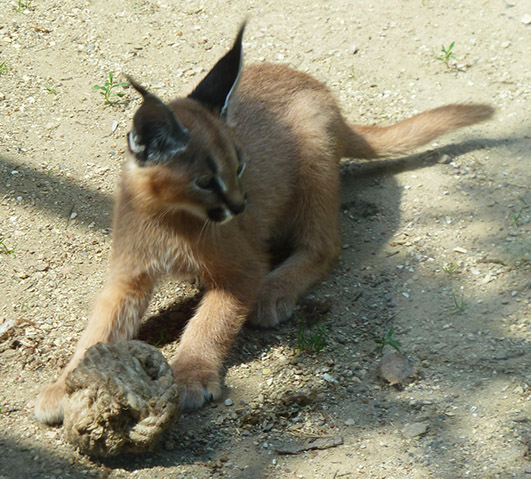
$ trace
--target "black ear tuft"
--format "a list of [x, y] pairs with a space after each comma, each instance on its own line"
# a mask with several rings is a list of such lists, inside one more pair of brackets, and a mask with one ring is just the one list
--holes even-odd
[[177, 153], [185, 149], [189, 139], [188, 131], [182, 126], [171, 109], [163, 103], [160, 99], [129, 77], [127, 77], [132, 86], [143, 96], [144, 101], [135, 114], [133, 121], [133, 128], [128, 135], [129, 150], [136, 156], [140, 163], [163, 163], [167, 161]]
[[223, 117], [226, 113], [226, 109], [227, 103], [238, 82], [242, 64], [242, 40], [246, 24], [244, 22], [240, 28], [232, 48], [226, 55], [222, 57], [189, 96], [191, 98], [201, 103], [213, 111], [218, 113]]
[[146, 88], [145, 88], [133, 79], [130, 75], [126, 74], [125, 76], [128, 81], [142, 96], [144, 98], [150, 94]]

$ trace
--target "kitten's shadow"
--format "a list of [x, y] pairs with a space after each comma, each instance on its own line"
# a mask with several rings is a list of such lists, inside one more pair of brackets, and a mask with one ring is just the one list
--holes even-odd
[[[188, 322], [194, 314], [204, 294], [200, 292], [193, 296], [173, 303], [169, 306], [146, 318], [141, 327], [137, 336], [138, 339], [158, 348], [178, 342]], [[279, 333], [284, 336], [284, 330], [289, 331], [288, 322], [273, 329], [258, 329], [246, 323], [237, 337], [232, 349], [232, 353], [226, 362], [230, 366], [252, 358], [261, 350], [280, 342]], [[301, 300], [302, 305], [306, 303]]]
[[144, 322], [141, 327], [138, 334], [138, 339], [156, 347], [162, 347], [174, 342], [179, 339], [187, 323], [193, 315], [203, 295], [199, 293], [192, 297], [188, 297], [181, 301], [177, 301], [153, 315], [148, 317]]

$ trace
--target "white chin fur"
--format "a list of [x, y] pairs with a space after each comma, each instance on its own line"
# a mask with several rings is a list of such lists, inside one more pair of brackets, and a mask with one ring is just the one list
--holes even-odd
[[218, 224], [224, 224], [230, 221], [234, 216], [229, 210], [225, 210], [225, 218], [221, 221], [218, 222]]
[[[178, 209], [185, 211], [203, 220], [209, 219], [207, 214], [204, 209], [197, 206], [191, 205], [178, 205]], [[233, 219], [234, 215], [227, 208], [224, 211], [225, 217], [220, 221], [214, 221], [210, 220], [212, 223], [220, 225], [224, 224], [228, 222]]]

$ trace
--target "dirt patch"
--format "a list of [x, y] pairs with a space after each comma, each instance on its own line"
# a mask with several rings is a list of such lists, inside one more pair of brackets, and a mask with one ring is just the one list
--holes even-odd
[[[233, 478], [384, 478], [531, 477], [530, 453], [531, 221], [531, 76], [529, 7], [522, 1], [466, 1], [450, 6], [431, 1], [391, 2], [380, 0], [353, 6], [352, 2], [231, 2], [71, 1], [63, 4], [46, 0], [38, 2], [9, 2], [0, 12], [0, 263], [0, 395], [1, 443], [0, 478], [104, 477], [109, 478], [229, 477]], [[122, 165], [126, 135], [139, 100], [129, 89], [115, 105], [107, 105], [92, 85], [104, 85], [109, 73], [129, 73], [166, 100], [187, 91], [230, 45], [240, 22], [247, 14], [251, 17], [244, 42], [245, 62], [281, 62], [310, 73], [330, 86], [351, 122], [388, 123], [448, 102], [489, 102], [498, 109], [495, 120], [451, 134], [411, 157], [375, 162], [346, 161], [342, 170], [342, 258], [334, 273], [309, 293], [293, 321], [274, 331], [243, 330], [227, 363], [225, 399], [182, 417], [152, 454], [97, 462], [81, 455], [66, 443], [62, 428], [43, 427], [32, 418], [33, 401], [39, 389], [65, 365], [84, 326], [92, 300], [105, 281], [109, 253], [112, 200]], [[194, 286], [169, 281], [156, 292], [141, 336], [170, 356], [198, 293]], [[391, 387], [378, 376], [381, 355], [374, 340], [387, 336], [391, 326], [405, 356], [420, 369], [414, 382]], [[327, 345], [317, 354], [305, 345], [321, 330]], [[316, 328], [302, 344], [299, 324], [306, 314]], [[449, 67], [434, 58], [455, 41]]]

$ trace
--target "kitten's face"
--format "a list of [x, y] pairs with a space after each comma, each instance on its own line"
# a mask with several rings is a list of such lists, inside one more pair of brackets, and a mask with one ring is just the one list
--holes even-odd
[[[244, 188], [245, 160], [242, 150], [232, 139], [228, 127], [218, 121], [197, 125], [197, 112], [193, 122], [187, 130], [188, 137], [186, 147], [171, 154], [149, 161], [143, 161], [139, 155], [132, 155], [128, 165], [137, 185], [136, 192], [142, 192], [143, 198], [169, 210], [187, 212], [204, 221], [209, 220], [216, 223], [226, 223], [246, 209], [247, 195]], [[130, 132], [129, 137], [130, 150], [133, 154], [138, 148]]]
[[209, 151], [203, 152], [200, 159], [196, 159], [197, 164], [191, 177], [190, 187], [190, 197], [196, 199], [196, 205], [194, 209], [200, 216], [205, 217], [214, 222], [225, 223], [245, 210], [248, 195], [244, 192], [242, 181], [245, 169], [245, 163], [241, 154], [236, 148], [231, 151], [225, 151], [222, 156]]

